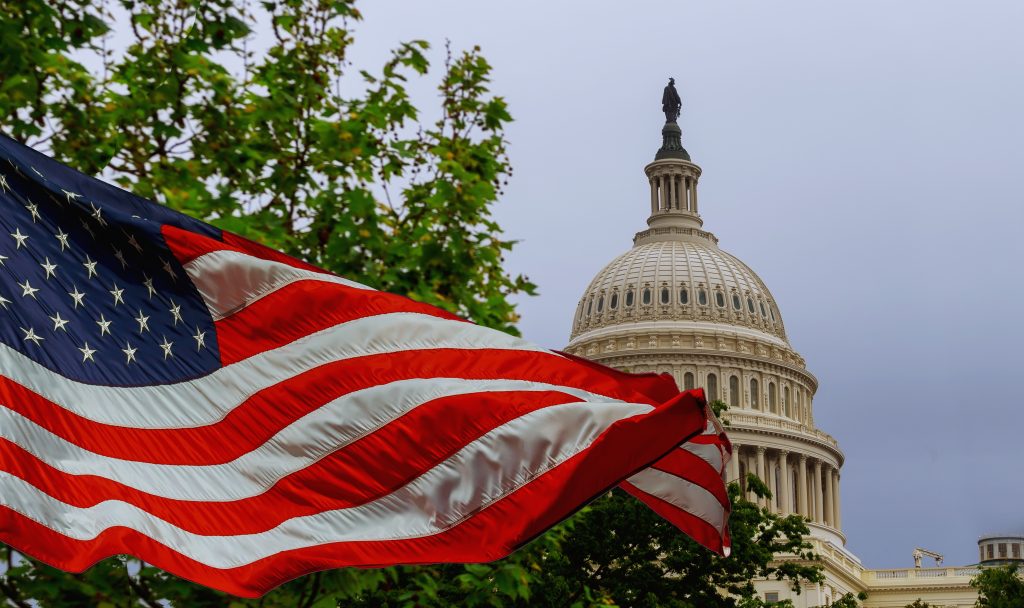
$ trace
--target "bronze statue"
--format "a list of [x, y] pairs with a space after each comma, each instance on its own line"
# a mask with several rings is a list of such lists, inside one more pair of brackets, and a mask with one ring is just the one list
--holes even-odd
[[666, 122], [675, 122], [679, 116], [681, 109], [681, 100], [679, 95], [675, 88], [674, 82], [674, 78], [670, 78], [669, 83], [664, 89], [662, 101], [663, 107], [663, 111], [666, 117]]

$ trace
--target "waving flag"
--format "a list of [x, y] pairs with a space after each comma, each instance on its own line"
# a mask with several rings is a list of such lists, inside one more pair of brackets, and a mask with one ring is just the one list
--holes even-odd
[[504, 556], [619, 482], [708, 548], [726, 553], [728, 504], [721, 479], [730, 446], [697, 391], [680, 394], [669, 376], [631, 376], [530, 344], [408, 299], [366, 288], [83, 175], [5, 137], [0, 137], [0, 542], [64, 570], [80, 571], [109, 555], [127, 553], [185, 578], [241, 596], [257, 596], [286, 580], [325, 567], [488, 561]]

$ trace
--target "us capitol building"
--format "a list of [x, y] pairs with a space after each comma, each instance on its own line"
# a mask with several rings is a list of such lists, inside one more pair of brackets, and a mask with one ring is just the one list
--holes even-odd
[[[781, 311], [765, 283], [742, 261], [719, 247], [719, 238], [704, 229], [698, 192], [702, 171], [682, 145], [678, 123], [680, 100], [671, 81], [662, 100], [666, 116], [661, 148], [644, 170], [650, 183], [648, 228], [634, 234], [633, 247], [607, 264], [590, 283], [577, 306], [566, 351], [624, 371], [670, 373], [683, 388], [704, 387], [709, 400], [720, 399], [730, 405], [726, 415], [735, 453], [729, 465], [728, 481], [743, 480], [750, 471], [766, 482], [774, 496], [760, 505], [781, 514], [799, 514], [807, 519], [815, 552], [821, 557], [826, 581], [821, 585], [805, 585], [799, 596], [779, 580], [758, 581], [758, 591], [766, 601], [791, 599], [798, 608], [827, 605], [847, 593], [868, 592], [865, 608], [901, 608], [919, 598], [938, 608], [973, 606], [977, 594], [968, 584], [978, 567], [920, 567], [898, 570], [869, 570], [845, 547], [841, 503], [841, 471], [845, 458], [835, 438], [815, 426], [813, 399], [819, 383], [788, 339]], [[922, 556], [942, 557], [915, 550], [914, 559], [920, 565]]]

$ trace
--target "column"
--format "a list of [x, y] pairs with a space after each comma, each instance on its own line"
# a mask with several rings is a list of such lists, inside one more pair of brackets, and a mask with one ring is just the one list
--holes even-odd
[[826, 465], [824, 471], [823, 485], [824, 493], [824, 512], [823, 521], [833, 527], [835, 527], [834, 516], [834, 499], [832, 479], [832, 466]]
[[823, 503], [824, 495], [822, 489], [822, 464], [820, 460], [815, 459], [814, 464], [813, 484], [814, 488], [814, 498], [815, 508], [814, 521], [818, 523], [824, 523], [824, 514]]
[[807, 497], [807, 457], [804, 453], [799, 455], [798, 478], [798, 514], [806, 517], [809, 516]]
[[833, 495], [833, 526], [837, 529], [841, 529], [841, 507], [839, 489], [839, 469], [835, 467], [832, 471]]
[[740, 472], [739, 466], [741, 447], [739, 444], [733, 443], [733, 452], [728, 465], [728, 477], [727, 481], [731, 482], [739, 480]]
[[698, 213], [697, 198], [697, 181], [696, 177], [690, 179], [691, 197], [691, 210], [694, 214]]
[[681, 209], [685, 211], [690, 209], [689, 186], [689, 179], [683, 175], [680, 179], [682, 184]]
[[657, 196], [658, 192], [657, 181], [657, 177], [653, 177], [650, 182], [651, 192], [651, 215], [655, 214], [658, 210], [658, 203]]
[[772, 511], [778, 503], [778, 498], [775, 491], [776, 486], [775, 467], [775, 460], [770, 456], [766, 456], [766, 483], [772, 495], [771, 498], [767, 498], [767, 505]]
[[668, 189], [667, 180], [662, 176], [658, 176], [659, 192], [659, 199], [660, 209], [664, 211], [668, 209], [668, 194], [667, 196]]
[[[766, 448], [758, 445], [756, 453], [756, 474], [761, 481], [766, 483], [765, 464], [765, 456]], [[758, 499], [758, 504], [762, 506], [767, 506], [767, 501], [763, 499]]]
[[791, 504], [791, 493], [789, 485], [790, 477], [788, 469], [788, 458], [789, 452], [785, 450], [779, 452], [779, 464], [781, 477], [780, 490], [781, 495], [779, 498], [778, 503], [783, 514], [788, 514], [793, 512], [793, 505]]

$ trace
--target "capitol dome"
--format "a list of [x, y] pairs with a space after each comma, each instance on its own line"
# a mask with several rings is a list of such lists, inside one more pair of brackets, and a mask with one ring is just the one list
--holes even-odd
[[650, 186], [648, 226], [634, 235], [633, 247], [612, 260], [594, 276], [578, 302], [566, 351], [627, 372], [670, 373], [682, 389], [703, 388], [709, 399], [725, 401], [734, 456], [729, 465], [728, 480], [744, 482], [747, 473], [756, 473], [770, 488], [774, 496], [760, 501], [763, 506], [783, 514], [797, 513], [807, 518], [814, 537], [839, 549], [846, 543], [841, 528], [839, 474], [844, 458], [835, 439], [815, 426], [813, 398], [819, 384], [788, 340], [781, 312], [767, 286], [747, 264], [720, 248], [717, 236], [704, 229], [698, 203], [698, 184], [702, 171], [681, 144], [681, 129], [669, 114], [655, 159], [644, 168]]

